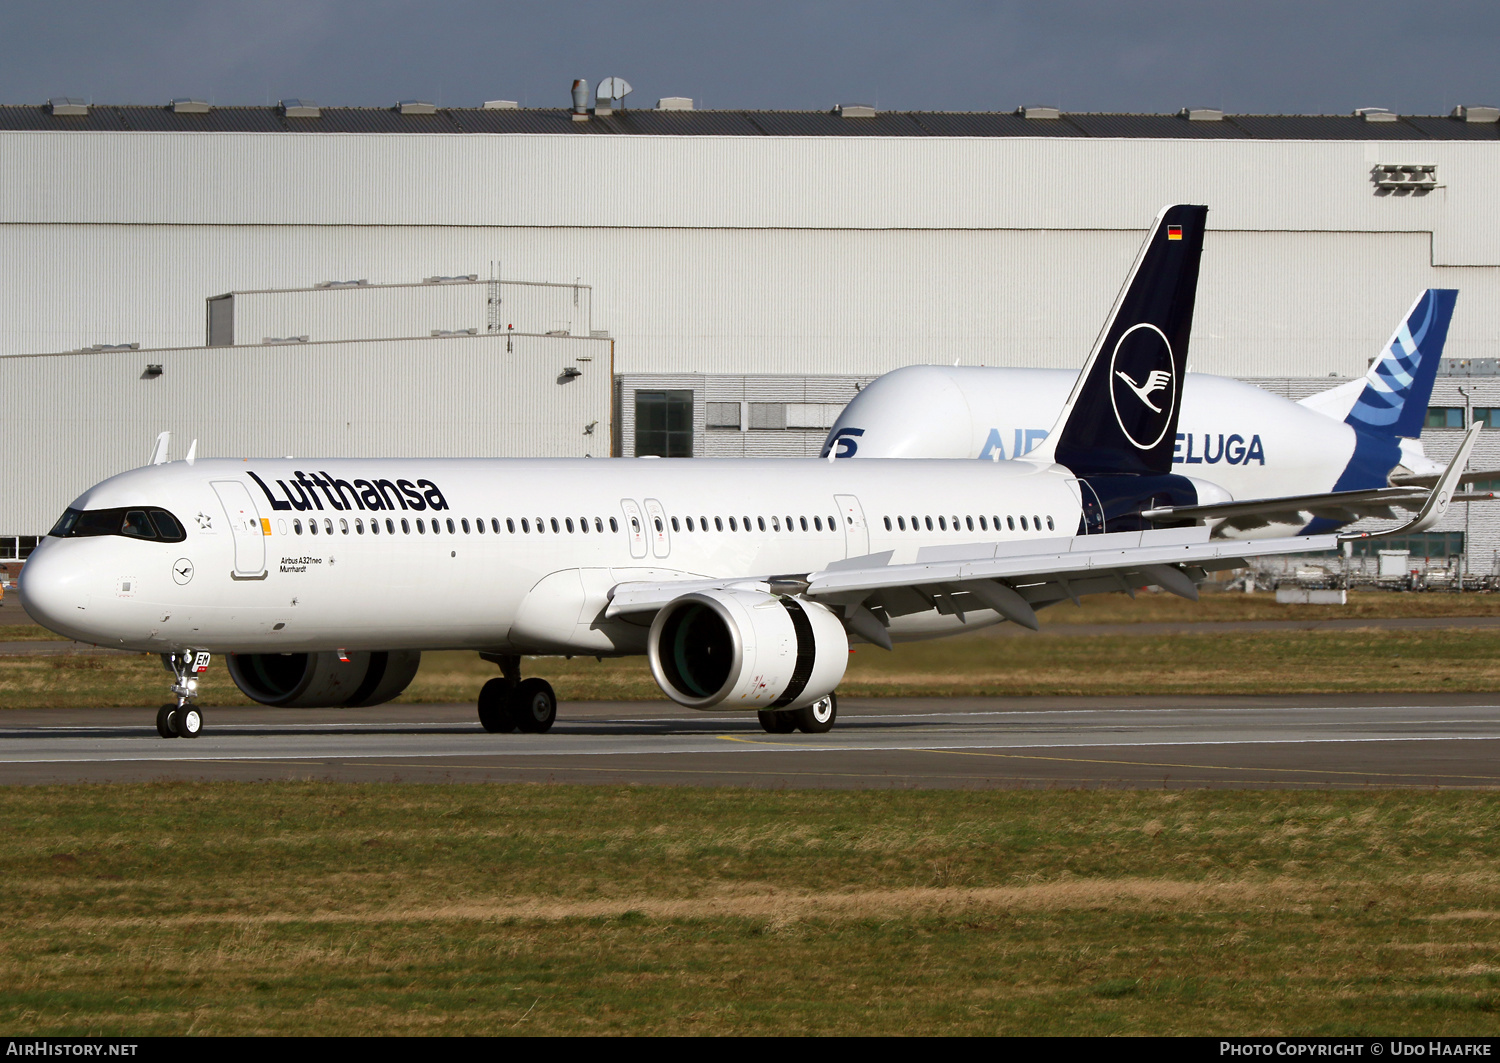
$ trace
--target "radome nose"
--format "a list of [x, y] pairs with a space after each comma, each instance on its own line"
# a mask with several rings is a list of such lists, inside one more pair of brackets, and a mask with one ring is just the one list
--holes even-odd
[[19, 581], [19, 593], [24, 610], [39, 624], [57, 633], [71, 635], [84, 615], [81, 607], [86, 606], [85, 575], [67, 561], [65, 543], [49, 538], [38, 544], [22, 569]]

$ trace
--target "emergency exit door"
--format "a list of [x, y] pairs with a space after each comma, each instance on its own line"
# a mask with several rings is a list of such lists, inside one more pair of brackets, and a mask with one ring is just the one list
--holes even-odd
[[869, 535], [861, 505], [855, 496], [847, 495], [835, 495], [835, 501], [839, 508], [840, 517], [846, 540], [846, 557], [863, 556], [869, 554]]

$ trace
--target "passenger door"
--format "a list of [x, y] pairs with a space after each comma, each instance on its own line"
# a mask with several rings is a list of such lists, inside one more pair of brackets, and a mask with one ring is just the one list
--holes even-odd
[[639, 505], [634, 499], [621, 499], [621, 505], [625, 522], [625, 528], [629, 541], [631, 557], [637, 559], [644, 558], [647, 553], [647, 539], [643, 516]]
[[235, 545], [235, 562], [233, 579], [263, 579], [267, 574], [265, 559], [266, 554], [264, 539], [269, 532], [267, 526], [263, 524], [253, 500], [246, 487], [238, 481], [212, 481], [211, 485], [224, 508]]

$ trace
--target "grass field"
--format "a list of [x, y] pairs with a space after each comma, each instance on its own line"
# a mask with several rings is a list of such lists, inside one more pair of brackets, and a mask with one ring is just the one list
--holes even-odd
[[0, 788], [0, 1027], [25, 1034], [934, 1033], [981, 1034], [1500, 1034], [1500, 795], [1475, 793], [1141, 792], [799, 792], [550, 786], [363, 786], [287, 783]]

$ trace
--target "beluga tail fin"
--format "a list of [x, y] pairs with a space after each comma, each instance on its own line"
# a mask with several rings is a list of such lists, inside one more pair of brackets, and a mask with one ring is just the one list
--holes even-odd
[[1122, 474], [1158, 475], [1171, 473], [1208, 207], [1197, 205], [1172, 205], [1159, 212], [1126, 281], [1058, 419], [1045, 441], [1026, 456], [1027, 460], [1057, 462], [1081, 476]]

